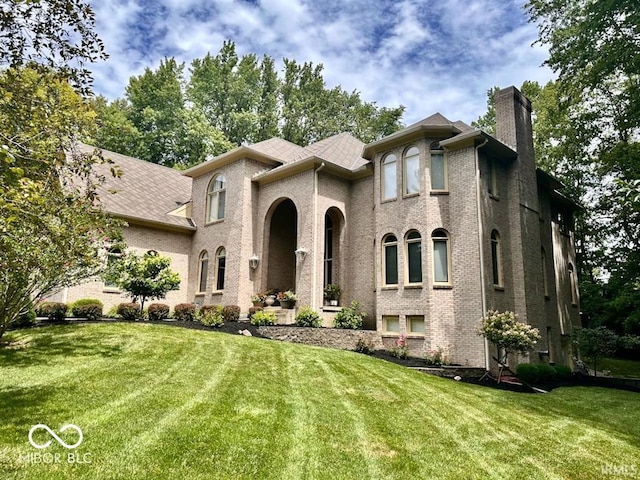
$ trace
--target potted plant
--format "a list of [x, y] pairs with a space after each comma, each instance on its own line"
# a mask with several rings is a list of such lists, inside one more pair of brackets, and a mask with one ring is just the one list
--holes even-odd
[[252, 295], [251, 299], [254, 307], [263, 306], [264, 302], [265, 302], [266, 296], [264, 293], [257, 293], [253, 295]]
[[337, 284], [327, 284], [324, 289], [324, 298], [328, 301], [330, 306], [337, 306], [341, 293], [341, 287]]
[[297, 300], [297, 297], [293, 291], [289, 290], [282, 292], [278, 293], [277, 298], [283, 308], [287, 309], [291, 309], [294, 307]]

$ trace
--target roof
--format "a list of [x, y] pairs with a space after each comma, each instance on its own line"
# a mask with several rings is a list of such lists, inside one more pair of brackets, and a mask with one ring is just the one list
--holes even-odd
[[[110, 159], [123, 172], [120, 178], [113, 177], [110, 171], [112, 165], [102, 164], [93, 166], [96, 174], [105, 177], [105, 182], [98, 190], [103, 206], [108, 213], [126, 220], [172, 229], [185, 230], [196, 230], [190, 219], [169, 214], [191, 200], [192, 179], [185, 176], [177, 170], [99, 148], [105, 159]], [[96, 147], [80, 144], [79, 151], [86, 153], [93, 152]]]

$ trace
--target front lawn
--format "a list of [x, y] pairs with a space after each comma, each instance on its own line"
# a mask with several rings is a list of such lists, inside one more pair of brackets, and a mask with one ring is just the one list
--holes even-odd
[[640, 361], [634, 360], [615, 358], [604, 358], [598, 362], [598, 371], [609, 370], [612, 376], [627, 377], [640, 378]]
[[[194, 479], [256, 478], [507, 479], [599, 479], [623, 468], [640, 476], [640, 393], [586, 387], [560, 388], [548, 394], [522, 394], [495, 390], [433, 377], [357, 353], [160, 325], [115, 323], [56, 326], [9, 333], [14, 348], [0, 348], [0, 479]], [[32, 426], [45, 423], [69, 445], [79, 439], [74, 431], [59, 432], [61, 426], [71, 423], [81, 428], [84, 442], [74, 450], [67, 450], [41, 428], [32, 436], [38, 445], [52, 439], [50, 447], [36, 450], [27, 439]]]

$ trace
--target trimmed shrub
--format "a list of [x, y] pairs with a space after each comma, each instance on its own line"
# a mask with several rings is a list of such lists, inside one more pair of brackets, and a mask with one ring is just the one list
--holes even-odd
[[223, 307], [222, 314], [225, 322], [237, 322], [239, 319], [241, 310], [239, 306], [235, 305], [228, 305]]
[[80, 299], [73, 303], [71, 307], [71, 312], [74, 317], [86, 318], [89, 320], [97, 320], [102, 317], [103, 309], [104, 305], [100, 300], [94, 299]]
[[133, 302], [128, 302], [126, 303], [120, 303], [117, 307], [117, 313], [122, 319], [132, 321], [139, 319], [141, 315], [140, 308], [140, 304]]
[[295, 322], [297, 326], [306, 327], [312, 327], [317, 328], [321, 326], [322, 321], [319, 314], [308, 306], [305, 306], [300, 309], [295, 318]]
[[66, 315], [67, 309], [67, 305], [63, 303], [55, 302], [44, 302], [40, 304], [34, 309], [38, 317], [46, 317], [48, 321], [53, 322], [59, 323], [64, 322]]
[[536, 364], [523, 364], [518, 365], [516, 372], [517, 377], [522, 381], [529, 383], [536, 383], [538, 380], [538, 370]]
[[536, 364], [538, 377], [538, 382], [544, 383], [555, 380], [556, 376], [556, 370], [553, 366], [543, 363], [539, 363], [541, 364]]
[[555, 369], [557, 378], [563, 379], [570, 378], [572, 373], [572, 372], [571, 368], [565, 365], [555, 365], [554, 367]]
[[253, 314], [251, 319], [251, 323], [256, 326], [267, 325], [274, 325], [277, 320], [275, 313], [267, 311], [258, 311]]
[[154, 303], [149, 305], [147, 312], [148, 317], [150, 321], [161, 321], [166, 319], [169, 317], [170, 309], [168, 305], [160, 303]]
[[20, 315], [11, 325], [11, 327], [16, 328], [25, 328], [35, 324], [36, 318], [37, 316], [32, 307], [27, 312]]
[[374, 349], [374, 346], [372, 341], [363, 337], [360, 337], [356, 342], [355, 348], [354, 350], [359, 353], [368, 354], [372, 353]]
[[207, 306], [203, 306], [200, 311], [199, 316], [200, 323], [206, 326], [215, 327], [219, 327], [224, 325], [224, 320], [223, 307], [219, 305], [211, 305]]
[[336, 314], [335, 321], [335, 328], [352, 329], [360, 329], [362, 325], [363, 320], [367, 315], [363, 312], [359, 312], [359, 303], [354, 300], [349, 307], [344, 307]]
[[194, 304], [188, 303], [182, 303], [174, 306], [174, 318], [179, 321], [196, 321], [196, 308]]
[[248, 315], [249, 320], [251, 320], [251, 319], [256, 312], [258, 312], [263, 311], [263, 307], [259, 306], [257, 306], [249, 308]]

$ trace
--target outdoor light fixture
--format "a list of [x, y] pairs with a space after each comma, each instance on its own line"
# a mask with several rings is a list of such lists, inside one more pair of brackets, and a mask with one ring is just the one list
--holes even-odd
[[294, 251], [296, 258], [296, 259], [298, 262], [302, 262], [305, 258], [308, 252], [309, 251], [305, 248], [301, 247]]
[[259, 259], [257, 255], [255, 254], [254, 253], [252, 257], [250, 257], [249, 262], [250, 268], [254, 270], [258, 267], [259, 261]]

